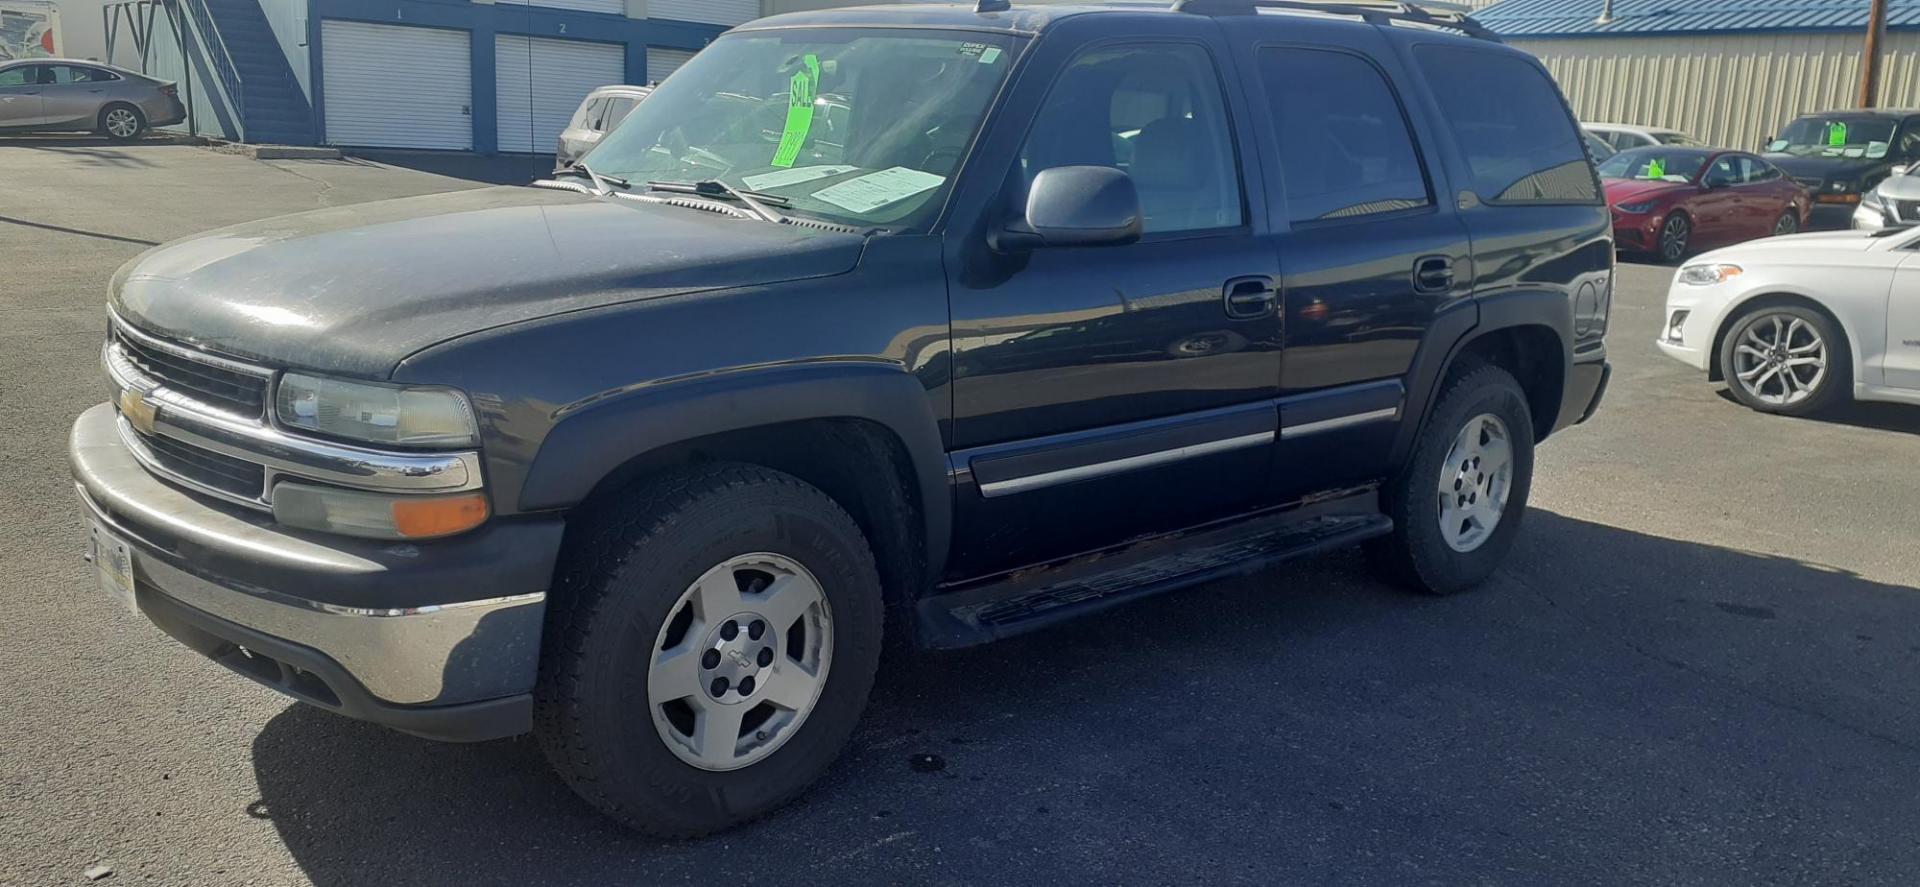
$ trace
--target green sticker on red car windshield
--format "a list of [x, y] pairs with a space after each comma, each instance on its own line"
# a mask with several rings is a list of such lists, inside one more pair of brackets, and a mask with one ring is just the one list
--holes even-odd
[[1647, 172], [1648, 179], [1659, 180], [1665, 177], [1664, 159], [1657, 157], [1649, 160]]
[[811, 129], [821, 69], [817, 55], [810, 53], [803, 55], [801, 68], [794, 73], [790, 80], [788, 110], [783, 133], [770, 165], [782, 168], [792, 167]]

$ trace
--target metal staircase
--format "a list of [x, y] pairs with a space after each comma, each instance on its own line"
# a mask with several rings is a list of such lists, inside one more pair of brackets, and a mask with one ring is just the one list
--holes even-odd
[[[304, 145], [317, 144], [312, 108], [298, 82], [258, 0], [122, 0], [102, 8], [110, 58], [123, 24], [130, 30], [141, 71], [181, 79], [190, 111], [190, 132], [229, 137], [253, 143]], [[165, 14], [164, 25], [156, 20], [156, 12]], [[196, 80], [203, 95], [195, 101]], [[155, 65], [168, 69], [158, 72], [149, 69]]]

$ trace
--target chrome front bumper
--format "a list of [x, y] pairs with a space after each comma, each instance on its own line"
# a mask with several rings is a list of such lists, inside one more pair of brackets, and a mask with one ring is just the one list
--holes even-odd
[[[155, 478], [123, 442], [114, 406], [102, 403], [80, 416], [71, 433], [70, 457], [79, 495], [89, 517], [131, 546], [137, 605], [155, 623], [195, 649], [274, 688], [341, 713], [445, 739], [476, 739], [524, 731], [537, 665], [547, 583], [557, 554], [562, 524], [558, 518], [494, 522], [466, 536], [414, 545], [330, 537], [282, 529], [263, 514], [210, 501]], [[480, 725], [443, 727], [464, 705], [488, 712]], [[424, 716], [436, 726], [418, 727]]]

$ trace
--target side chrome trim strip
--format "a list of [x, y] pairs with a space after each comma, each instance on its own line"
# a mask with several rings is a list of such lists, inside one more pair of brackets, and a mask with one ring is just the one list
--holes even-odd
[[1290, 439], [1327, 431], [1335, 430], [1372, 422], [1391, 420], [1398, 416], [1400, 407], [1396, 406], [1306, 423], [1290, 427], [1281, 427], [1280, 436], [1282, 440]]
[[981, 494], [985, 499], [1014, 494], [1071, 482], [1107, 476], [1126, 471], [1141, 469], [1238, 449], [1266, 444], [1275, 440], [1272, 430], [1254, 433], [1096, 463], [993, 482], [979, 485]]

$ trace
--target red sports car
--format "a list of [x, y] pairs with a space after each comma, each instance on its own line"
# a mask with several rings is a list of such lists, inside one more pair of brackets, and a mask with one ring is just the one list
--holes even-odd
[[1752, 154], [1724, 149], [1659, 146], [1621, 151], [1598, 166], [1612, 214], [1617, 250], [1655, 254], [1663, 261], [1675, 263], [1695, 251], [1767, 236], [1797, 233], [1804, 225], [1812, 203], [1806, 190], [1768, 162]]

